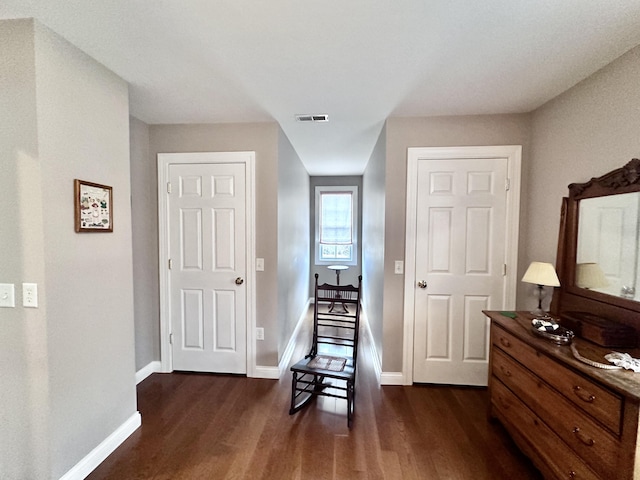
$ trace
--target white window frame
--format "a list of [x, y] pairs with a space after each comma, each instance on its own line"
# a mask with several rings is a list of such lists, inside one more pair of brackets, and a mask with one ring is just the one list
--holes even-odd
[[[338, 264], [352, 266], [358, 265], [358, 224], [359, 220], [358, 215], [358, 186], [315, 186], [315, 237], [314, 241], [315, 249], [315, 265], [331, 265]], [[320, 198], [323, 193], [350, 193], [352, 197], [352, 257], [350, 261], [338, 259], [326, 260], [320, 260]]]

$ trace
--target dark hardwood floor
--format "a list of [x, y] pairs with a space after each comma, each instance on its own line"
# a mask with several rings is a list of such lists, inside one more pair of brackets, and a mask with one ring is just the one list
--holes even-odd
[[[138, 385], [138, 408], [142, 415], [142, 426], [89, 476], [89, 480], [108, 479], [309, 479], [313, 480], [330, 479], [541, 479], [540, 474], [520, 452], [499, 423], [488, 422], [486, 417], [488, 397], [486, 389], [442, 386], [378, 386], [365, 338], [362, 342], [357, 385], [356, 407], [353, 429], [347, 429], [346, 401], [323, 398], [297, 414], [289, 417], [290, 372], [286, 372], [280, 380], [250, 379], [240, 376], [185, 373], [154, 374]], [[305, 347], [301, 345], [292, 360], [298, 360]]]

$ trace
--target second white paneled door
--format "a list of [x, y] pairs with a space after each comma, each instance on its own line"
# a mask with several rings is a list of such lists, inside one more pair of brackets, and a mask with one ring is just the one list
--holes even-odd
[[[413, 275], [413, 303], [407, 306], [412, 309], [413, 327], [413, 382], [471, 385], [487, 385], [489, 322], [481, 310], [505, 308], [507, 287], [506, 265], [507, 261], [508, 187], [509, 160], [506, 156], [481, 157], [475, 158], [433, 158], [415, 159], [415, 206], [410, 215], [414, 217], [415, 239], [413, 254], [407, 256], [407, 262], [413, 261], [408, 273]], [[515, 269], [515, 261], [510, 268]]]

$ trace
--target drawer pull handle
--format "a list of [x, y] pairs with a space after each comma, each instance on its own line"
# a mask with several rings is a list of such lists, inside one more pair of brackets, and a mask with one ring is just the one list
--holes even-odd
[[592, 403], [596, 398], [594, 395], [590, 394], [586, 391], [583, 391], [581, 387], [579, 386], [575, 386], [574, 385], [573, 390], [576, 396], [585, 402], [590, 403]]
[[574, 471], [570, 471], [568, 477], [569, 479], [573, 479], [576, 478], [576, 472]]
[[504, 338], [505, 337], [500, 337], [500, 343], [505, 347], [511, 347], [511, 345], [508, 339]]
[[510, 377], [512, 376], [512, 373], [507, 369], [503, 366], [500, 366], [500, 369], [505, 376]]
[[594, 445], [595, 441], [593, 439], [585, 437], [581, 432], [581, 431], [579, 427], [574, 427], [573, 432], [576, 437], [585, 445], [590, 447]]
[[509, 402], [505, 400], [502, 396], [498, 396], [497, 398], [499, 401], [500, 405], [504, 410], [508, 410], [510, 407], [510, 406]]

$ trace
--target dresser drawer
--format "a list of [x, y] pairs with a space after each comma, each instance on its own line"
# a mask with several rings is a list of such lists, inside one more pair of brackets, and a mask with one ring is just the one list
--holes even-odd
[[508, 389], [499, 381], [494, 378], [492, 382], [491, 400], [497, 414], [512, 428], [516, 429], [522, 437], [526, 438], [530, 449], [534, 450], [546, 465], [554, 473], [557, 478], [595, 480], [599, 479], [596, 474], [543, 422]]
[[527, 368], [542, 378], [576, 405], [617, 435], [621, 434], [622, 412], [622, 398], [611, 391], [589, 380], [578, 373], [563, 367], [551, 358], [538, 352], [532, 347], [499, 327], [492, 325], [492, 341], [494, 345], [506, 352]]
[[492, 356], [492, 373], [499, 379], [518, 397], [568, 445], [597, 472], [604, 477], [616, 478], [615, 474], [617, 459], [616, 453], [620, 447], [620, 443], [616, 437], [604, 430], [590, 417], [540, 379], [510, 357], [494, 348]]

